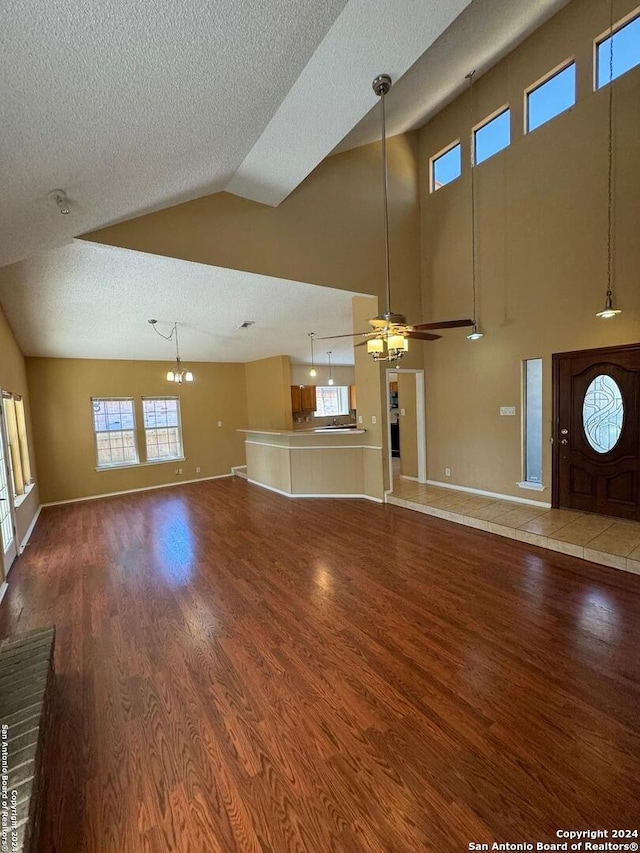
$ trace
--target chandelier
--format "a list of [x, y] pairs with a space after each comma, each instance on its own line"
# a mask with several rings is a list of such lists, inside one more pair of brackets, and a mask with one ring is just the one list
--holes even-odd
[[170, 340], [175, 337], [176, 351], [176, 362], [174, 367], [168, 371], [166, 377], [168, 382], [173, 382], [180, 385], [184, 382], [194, 382], [194, 375], [191, 370], [185, 369], [182, 365], [179, 352], [178, 329], [178, 325], [175, 321], [172, 331], [169, 335], [163, 335], [156, 327], [158, 321], [155, 319], [149, 319], [148, 321], [156, 333], [166, 340]]

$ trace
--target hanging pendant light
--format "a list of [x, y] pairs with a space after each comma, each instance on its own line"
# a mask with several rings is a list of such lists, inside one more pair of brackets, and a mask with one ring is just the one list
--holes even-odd
[[329, 386], [333, 386], [334, 385], [334, 381], [332, 376], [331, 355], [331, 351], [327, 351], [328, 360], [329, 376], [328, 380], [328, 384]]
[[193, 372], [182, 367], [179, 351], [178, 332], [178, 325], [175, 321], [172, 331], [169, 335], [163, 335], [157, 328], [157, 319], [151, 319], [147, 321], [152, 327], [156, 333], [166, 340], [171, 340], [175, 335], [176, 351], [176, 363], [173, 368], [168, 371], [166, 375], [167, 381], [181, 384], [184, 382], [193, 382], [195, 378]]
[[613, 269], [612, 244], [613, 208], [613, 42], [613, 0], [611, 0], [610, 9], [609, 54], [609, 75], [608, 122], [608, 211], [607, 244], [607, 287], [605, 298], [604, 308], [595, 314], [597, 318], [610, 319], [620, 314], [622, 309], [614, 307], [612, 291]]
[[398, 325], [406, 323], [404, 317], [392, 314], [390, 295], [389, 231], [388, 200], [388, 177], [385, 96], [389, 91], [392, 85], [391, 76], [382, 73], [375, 78], [372, 85], [375, 93], [380, 98], [381, 106], [382, 175], [383, 196], [386, 298], [386, 314], [379, 316], [380, 326], [375, 337], [367, 340], [367, 351], [375, 361], [395, 362], [401, 359], [408, 348], [408, 338], [398, 330]]
[[310, 377], [317, 377], [317, 372], [315, 368], [314, 357], [314, 341], [315, 333], [310, 331], [309, 336], [310, 340], [311, 358], [311, 368], [309, 372]]
[[[475, 174], [474, 139], [473, 130], [471, 130], [470, 149], [470, 162], [471, 200], [472, 273], [472, 281], [473, 325], [471, 333], [466, 336], [468, 340], [473, 341], [478, 340], [484, 336], [479, 329], [477, 322], [477, 284], [476, 261], [476, 227], [475, 204]], [[475, 74], [475, 69], [466, 76], [469, 81], [469, 126], [473, 129], [473, 86]]]

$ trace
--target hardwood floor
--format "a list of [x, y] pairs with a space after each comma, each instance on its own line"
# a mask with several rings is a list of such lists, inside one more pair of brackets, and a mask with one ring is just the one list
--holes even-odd
[[398, 508], [359, 501], [288, 500], [235, 478], [43, 510], [30, 544], [11, 572], [9, 593], [0, 607], [0, 636], [55, 622], [57, 628], [55, 730], [48, 757], [48, 799], [43, 828], [43, 853], [135, 853], [263, 851], [459, 853], [473, 842], [555, 842], [557, 829], [640, 829], [640, 578]]

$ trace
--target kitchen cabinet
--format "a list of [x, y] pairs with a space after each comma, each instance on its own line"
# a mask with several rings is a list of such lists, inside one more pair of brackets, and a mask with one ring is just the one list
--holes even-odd
[[292, 413], [307, 412], [315, 412], [317, 407], [316, 400], [316, 387], [313, 385], [305, 385], [301, 386], [291, 386]]
[[357, 400], [356, 385], [349, 385], [349, 409], [354, 412], [357, 408]]

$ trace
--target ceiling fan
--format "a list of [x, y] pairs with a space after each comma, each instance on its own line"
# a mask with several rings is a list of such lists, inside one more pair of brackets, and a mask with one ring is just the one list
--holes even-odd
[[423, 340], [438, 340], [442, 335], [432, 334], [434, 330], [474, 326], [473, 319], [463, 319], [417, 324], [408, 324], [405, 316], [391, 311], [389, 259], [389, 235], [387, 190], [388, 184], [388, 177], [386, 143], [386, 120], [384, 99], [391, 87], [391, 76], [382, 73], [373, 80], [373, 90], [381, 100], [382, 130], [382, 158], [383, 180], [385, 259], [386, 281], [386, 312], [369, 320], [372, 330], [358, 333], [323, 337], [317, 340], [326, 340], [347, 337], [364, 337], [364, 340], [354, 346], [367, 346], [367, 351], [375, 361], [398, 361], [408, 349], [408, 339]]

